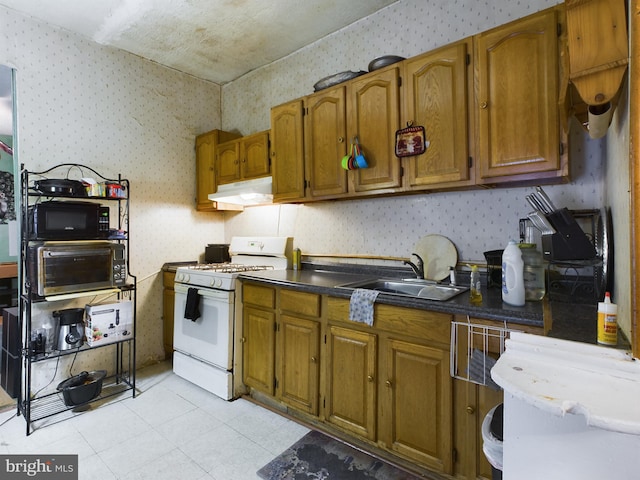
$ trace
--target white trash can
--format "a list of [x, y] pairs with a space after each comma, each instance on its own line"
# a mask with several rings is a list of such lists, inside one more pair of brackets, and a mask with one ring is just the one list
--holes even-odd
[[488, 412], [483, 421], [481, 430], [483, 441], [483, 451], [492, 468], [492, 480], [502, 480], [503, 458], [503, 443], [502, 439], [503, 431], [502, 427], [503, 411], [503, 404], [499, 404]]

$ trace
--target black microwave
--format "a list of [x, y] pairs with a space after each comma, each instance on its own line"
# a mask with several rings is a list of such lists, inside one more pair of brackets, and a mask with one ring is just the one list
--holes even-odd
[[40, 297], [122, 287], [126, 284], [127, 273], [124, 244], [100, 241], [90, 242], [41, 242], [29, 244], [27, 251], [27, 272], [33, 293]]
[[47, 201], [30, 206], [28, 212], [27, 237], [31, 240], [83, 240], [104, 239], [109, 236], [110, 215], [109, 207], [89, 202], [73, 202]]

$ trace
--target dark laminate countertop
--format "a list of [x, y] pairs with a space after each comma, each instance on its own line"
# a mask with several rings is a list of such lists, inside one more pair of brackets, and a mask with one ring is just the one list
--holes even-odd
[[[546, 335], [563, 339], [595, 344], [597, 337], [597, 306], [593, 304], [555, 302], [549, 301], [545, 319], [545, 302], [528, 302], [522, 307], [511, 306], [502, 302], [501, 290], [497, 288], [486, 288], [486, 282], [482, 284], [483, 301], [481, 305], [472, 305], [469, 301], [469, 293], [465, 292], [447, 301], [434, 301], [416, 297], [391, 294], [381, 292], [375, 302], [403, 307], [414, 308], [504, 322], [511, 328], [517, 329], [517, 325], [546, 327]], [[250, 272], [241, 274], [239, 278], [277, 286], [284, 286], [293, 289], [348, 299], [353, 292], [353, 288], [341, 287], [343, 284], [370, 279], [407, 277], [412, 276], [401, 270], [375, 269], [368, 267], [339, 267], [309, 266], [305, 263], [302, 270], [281, 270]], [[624, 338], [620, 338], [618, 348], [628, 348], [629, 344]], [[468, 284], [468, 278], [459, 275], [458, 283], [462, 285]]]

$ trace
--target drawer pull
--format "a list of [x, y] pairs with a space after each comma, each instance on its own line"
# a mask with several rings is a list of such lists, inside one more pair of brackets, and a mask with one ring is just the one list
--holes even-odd
[[385, 383], [388, 388], [391, 388], [392, 386], [392, 382], [388, 380]]
[[466, 408], [466, 412], [469, 414], [474, 414], [475, 412], [475, 408], [472, 406], [467, 406]]
[[368, 375], [367, 378], [367, 379], [369, 382], [373, 382], [374, 381], [374, 377], [372, 375]]

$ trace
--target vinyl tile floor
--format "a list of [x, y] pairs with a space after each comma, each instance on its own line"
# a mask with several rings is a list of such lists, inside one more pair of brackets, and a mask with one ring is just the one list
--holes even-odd
[[138, 370], [136, 379], [137, 393], [134, 399], [130, 395], [68, 418], [61, 418], [64, 414], [51, 417], [48, 425], [38, 425], [37, 429], [27, 437], [25, 420], [12, 409], [0, 414], [0, 454], [77, 454], [79, 463], [78, 471], [80, 480], [144, 479], [199, 480], [255, 480], [259, 469], [307, 433], [309, 429], [244, 399], [227, 402], [175, 375], [172, 371], [170, 361]]

